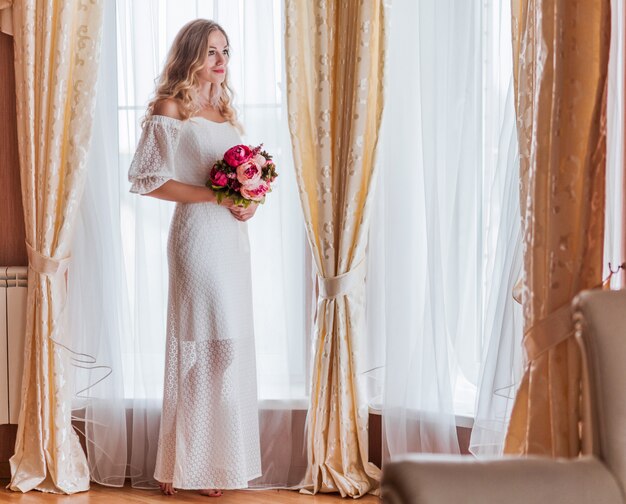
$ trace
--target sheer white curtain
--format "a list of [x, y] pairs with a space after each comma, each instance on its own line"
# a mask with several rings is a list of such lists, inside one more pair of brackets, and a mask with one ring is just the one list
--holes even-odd
[[482, 276], [481, 359], [473, 428], [470, 441], [470, 451], [477, 456], [501, 454], [517, 387], [522, 376], [524, 359], [522, 342], [523, 324], [521, 304], [513, 298], [514, 288], [521, 276], [523, 259], [520, 209], [519, 204], [519, 170], [512, 62], [510, 2], [491, 1], [482, 3], [483, 36], [482, 40], [483, 68], [483, 150], [483, 179]]
[[77, 351], [75, 416], [84, 422], [92, 480], [106, 484], [121, 485], [127, 473], [135, 487], [152, 488], [162, 397], [167, 283], [166, 242], [173, 204], [130, 194], [126, 173], [141, 131], [139, 125], [168, 49], [179, 27], [200, 16], [218, 21], [229, 34], [231, 45], [230, 81], [236, 92], [235, 103], [246, 131], [244, 140], [252, 144], [264, 143], [267, 150], [275, 155], [280, 174], [278, 186], [250, 223], [254, 307], [263, 471], [263, 477], [253, 482], [252, 486], [292, 486], [299, 482], [306, 465], [303, 440], [305, 397], [306, 288], [310, 288], [305, 261], [305, 238], [293, 172], [288, 132], [282, 98], [282, 6], [279, 0], [266, 0], [247, 3], [227, 1], [119, 0], [107, 3], [104, 51], [96, 117], [96, 137], [90, 156], [89, 180], [81, 209], [81, 225], [75, 237], [69, 308], [74, 346]]
[[378, 206], [371, 227], [368, 284], [369, 339], [373, 347], [385, 347], [371, 363], [372, 372], [384, 376], [383, 412], [384, 439], [390, 456], [413, 451], [457, 453], [456, 417], [477, 415], [477, 434], [473, 444], [483, 446], [500, 444], [512, 390], [521, 366], [521, 324], [511, 292], [519, 274], [521, 263], [515, 129], [511, 82], [510, 22], [499, 1], [427, 0], [418, 2], [394, 0], [389, 11], [387, 66], [387, 98], [381, 139]]
[[88, 157], [88, 174], [75, 232], [68, 292], [68, 328], [73, 348], [76, 352], [74, 384], [76, 392], [73, 407], [74, 417], [82, 421], [79, 425], [84, 428], [88, 459], [92, 479], [105, 484], [122, 485], [126, 474], [128, 434], [127, 430], [124, 373], [122, 367], [122, 354], [132, 337], [124, 273], [120, 229], [117, 117], [115, 18], [115, 10], [105, 4], [102, 46], [95, 118], [93, 128], [93, 139]]
[[[500, 453], [522, 363], [520, 308], [511, 295], [521, 270], [517, 151], [511, 68], [509, 1], [490, 0], [394, 0], [388, 9], [387, 96], [378, 158], [380, 178], [369, 243], [367, 352], [363, 356], [371, 405], [384, 414], [383, 439], [390, 456], [411, 451], [457, 452], [455, 425], [464, 417], [474, 417], [471, 448], [476, 455]], [[308, 323], [306, 305], [312, 286], [283, 103], [282, 1], [274, 0], [248, 2], [177, 0], [120, 0], [106, 4], [102, 67], [88, 179], [75, 238], [68, 311], [75, 352], [75, 416], [85, 433], [93, 480], [119, 486], [129, 474], [135, 487], [151, 488], [162, 395], [167, 281], [165, 247], [172, 204], [129, 194], [126, 173], [139, 135], [141, 118], [172, 39], [182, 25], [197, 16], [215, 19], [226, 28], [232, 43], [231, 78], [248, 143], [264, 142], [280, 164], [279, 186], [250, 223], [253, 268], [255, 325], [264, 477], [253, 486], [296, 486], [305, 469], [303, 433], [307, 388]], [[615, 263], [622, 257], [620, 247], [623, 145], [623, 3], [614, 0], [608, 118], [607, 235], [606, 260]]]
[[[624, 22], [625, 9], [624, 2], [620, 0], [611, 0], [611, 40], [609, 64], [607, 105], [607, 180], [604, 259], [605, 267], [605, 278], [609, 273], [609, 262], [615, 270], [615, 267], [626, 260], [626, 251], [622, 250], [621, 237], [621, 230], [626, 224], [626, 218], [623, 214], [622, 204], [624, 184], [624, 60], [625, 31]], [[617, 289], [626, 287], [623, 281], [623, 274], [612, 276], [611, 287]]]

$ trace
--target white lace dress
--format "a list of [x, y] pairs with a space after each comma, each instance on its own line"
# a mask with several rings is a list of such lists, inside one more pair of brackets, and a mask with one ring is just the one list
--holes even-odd
[[[255, 350], [253, 331], [250, 258], [247, 224], [237, 221], [226, 208], [212, 203], [181, 204], [177, 202], [171, 224], [168, 245], [169, 282], [167, 339], [163, 407], [159, 436], [155, 478], [161, 482], [172, 482], [175, 488], [186, 489], [218, 488], [223, 489], [246, 488], [250, 480], [261, 475], [256, 379]], [[145, 125], [129, 173], [133, 192], [142, 194], [152, 191], [170, 179], [196, 185], [205, 185], [211, 165], [229, 148], [242, 142], [238, 132], [228, 123], [217, 123], [201, 118], [181, 121], [163, 116], [153, 116]]]

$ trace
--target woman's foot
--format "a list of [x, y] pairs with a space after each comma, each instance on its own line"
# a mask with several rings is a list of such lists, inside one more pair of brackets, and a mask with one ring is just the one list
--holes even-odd
[[159, 482], [159, 486], [163, 495], [173, 495], [177, 493], [177, 492], [176, 488], [175, 490], [172, 483], [163, 483]]
[[221, 497], [223, 494], [222, 490], [216, 489], [207, 489], [205, 490], [201, 490], [199, 493], [204, 496], [213, 497]]

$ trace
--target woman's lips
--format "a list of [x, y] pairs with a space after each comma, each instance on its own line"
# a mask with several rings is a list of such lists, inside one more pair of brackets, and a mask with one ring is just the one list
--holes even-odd
[[222, 68], [217, 68], [219, 69], [214, 69], [212, 70], [216, 73], [223, 73], [226, 71]]

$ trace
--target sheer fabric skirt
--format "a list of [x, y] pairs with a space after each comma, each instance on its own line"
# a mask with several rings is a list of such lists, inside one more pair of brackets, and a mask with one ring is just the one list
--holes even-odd
[[172, 482], [175, 488], [188, 489], [218, 488], [223, 489], [246, 488], [249, 481], [261, 475], [254, 336], [253, 331], [250, 255], [246, 224], [235, 220], [227, 209], [211, 203], [177, 204], [171, 224], [168, 245], [169, 285], [167, 341], [163, 403], [155, 477], [159, 482]]

